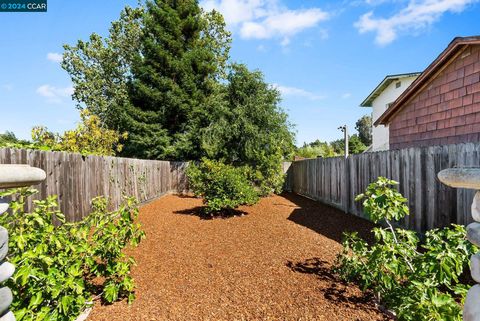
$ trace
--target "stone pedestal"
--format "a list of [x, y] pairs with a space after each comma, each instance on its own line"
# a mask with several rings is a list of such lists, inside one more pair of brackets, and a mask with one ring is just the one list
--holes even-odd
[[[0, 165], [0, 189], [23, 187], [38, 184], [46, 178], [46, 174], [43, 170], [25, 165]], [[0, 227], [0, 283], [4, 282], [13, 275], [15, 268], [11, 263], [5, 261], [8, 251], [8, 232], [4, 227]], [[14, 321], [15, 317], [11, 311], [9, 311], [9, 307], [12, 302], [13, 298], [11, 290], [7, 287], [0, 287], [0, 321]], [[0, 199], [0, 216], [8, 210], [8, 203]]]
[[[452, 168], [450, 169], [442, 170], [438, 175], [439, 180], [443, 183], [451, 187], [473, 189], [477, 190], [471, 208], [472, 216], [475, 222], [468, 225], [467, 228], [467, 239], [480, 248], [480, 168]], [[477, 284], [469, 290], [465, 302], [463, 316], [463, 320], [468, 321], [480, 321], [480, 284]], [[478, 283], [480, 283], [480, 252], [471, 257], [471, 262], [470, 266], [472, 278]]]

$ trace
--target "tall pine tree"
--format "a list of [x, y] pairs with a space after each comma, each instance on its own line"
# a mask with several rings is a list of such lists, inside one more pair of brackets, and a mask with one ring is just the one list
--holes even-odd
[[132, 75], [129, 84], [130, 105], [125, 110], [125, 129], [129, 131], [130, 138], [125, 147], [125, 153], [129, 156], [163, 159], [196, 159], [200, 157], [201, 149], [198, 140], [193, 139], [198, 115], [206, 115], [201, 111], [208, 109], [206, 105], [216, 86], [219, 76], [228, 56], [229, 34], [225, 33], [223, 20], [215, 21], [220, 17], [213, 14], [214, 19], [202, 12], [196, 0], [154, 0], [146, 3], [140, 52], [134, 60], [132, 66]]

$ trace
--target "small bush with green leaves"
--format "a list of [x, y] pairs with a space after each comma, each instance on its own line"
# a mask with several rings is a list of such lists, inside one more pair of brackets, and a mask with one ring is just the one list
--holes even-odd
[[365, 211], [375, 223], [384, 221], [389, 228], [373, 228], [374, 242], [370, 245], [355, 233], [346, 233], [343, 243], [344, 249], [337, 259], [336, 270], [344, 280], [356, 282], [364, 290], [371, 290], [383, 304], [395, 311], [400, 320], [461, 320], [462, 316], [461, 304], [465, 298], [468, 285], [461, 283], [461, 276], [468, 267], [470, 256], [479, 250], [465, 239], [466, 232], [464, 226], [454, 225], [448, 228], [429, 230], [421, 241], [416, 232], [393, 227], [392, 221], [401, 219], [409, 213], [407, 201], [394, 187], [397, 182], [380, 177], [377, 181], [369, 185], [365, 193], [356, 198], [363, 201]]
[[251, 168], [244, 166], [240, 167], [236, 167], [216, 161], [204, 159], [199, 165], [191, 164], [187, 170], [187, 174], [191, 188], [195, 195], [203, 197], [206, 206], [205, 209], [206, 213], [211, 214], [217, 213], [234, 209], [241, 205], [252, 205], [258, 202], [259, 198], [258, 193], [248, 178], [251, 172]]
[[[65, 223], [65, 216], [59, 211], [56, 196], [51, 196], [44, 200], [34, 200], [34, 209], [30, 212], [24, 212], [26, 198], [38, 191], [28, 188], [10, 190], [0, 193], [0, 196], [12, 196], [16, 200], [10, 203], [11, 213], [0, 216], [0, 224], [8, 228], [10, 237], [8, 260], [16, 266], [16, 272], [7, 284], [12, 290], [14, 297], [12, 308], [18, 321], [40, 320], [59, 321], [74, 320], [83, 309], [90, 305], [95, 298], [100, 298], [109, 303], [125, 297], [131, 302], [134, 298], [134, 284], [129, 271], [134, 262], [133, 258], [126, 256], [122, 250], [128, 246], [136, 246], [145, 235], [135, 221], [138, 215], [137, 202], [131, 198], [127, 198], [117, 211], [107, 211], [107, 201], [103, 196], [92, 200], [92, 213], [82, 221], [77, 223]], [[54, 221], [62, 224], [55, 227]]]

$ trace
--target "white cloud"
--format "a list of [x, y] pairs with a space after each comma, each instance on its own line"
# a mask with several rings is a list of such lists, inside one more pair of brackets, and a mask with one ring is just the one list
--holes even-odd
[[267, 50], [267, 46], [266, 48], [263, 44], [259, 44], [261, 45], [258, 45], [256, 49], [258, 50], [256, 51], [262, 52], [266, 52]]
[[387, 2], [397, 2], [400, 0], [365, 0], [365, 3], [372, 6], [377, 6]]
[[352, 95], [352, 94], [347, 92], [347, 93], [342, 94], [341, 98], [344, 99], [349, 99]]
[[327, 97], [325, 95], [321, 95], [307, 91], [303, 89], [294, 87], [282, 86], [277, 84], [273, 84], [273, 87], [277, 89], [283, 96], [295, 96], [305, 98], [311, 100], [319, 100], [324, 99]]
[[380, 45], [386, 45], [392, 42], [397, 38], [399, 33], [404, 32], [417, 32], [424, 29], [440, 19], [442, 15], [448, 12], [455, 13], [461, 12], [469, 5], [478, 0], [410, 0], [406, 8], [403, 9], [389, 18], [376, 18], [372, 11], [362, 15], [355, 25], [360, 33], [375, 32], [376, 34], [375, 42]]
[[324, 29], [320, 29], [319, 34], [320, 34], [320, 38], [321, 40], [325, 40], [329, 38], [329, 34], [328, 30]]
[[270, 39], [275, 38], [280, 40], [283, 46], [288, 45], [291, 37], [307, 29], [317, 26], [322, 21], [329, 19], [329, 13], [318, 8], [300, 9], [292, 10], [281, 5], [278, 0], [205, 0], [200, 4], [207, 10], [216, 9], [223, 14], [227, 23], [234, 28], [238, 28], [241, 38], [246, 39]]
[[274, 1], [270, 1], [258, 0], [205, 0], [201, 2], [201, 6], [208, 11], [215, 9], [221, 12], [228, 24], [234, 25], [260, 18], [265, 17], [268, 10], [264, 7], [274, 7], [275, 5]]
[[60, 63], [61, 63], [63, 59], [63, 55], [58, 53], [48, 53], [47, 55], [47, 59], [53, 62]]
[[60, 103], [62, 102], [64, 98], [70, 98], [73, 93], [74, 90], [72, 86], [66, 87], [64, 88], [60, 88], [46, 84], [37, 88], [36, 93], [43, 97], [47, 98], [47, 102], [54, 103]]
[[9, 92], [13, 91], [14, 88], [12, 84], [5, 84], [1, 86], [2, 90]]

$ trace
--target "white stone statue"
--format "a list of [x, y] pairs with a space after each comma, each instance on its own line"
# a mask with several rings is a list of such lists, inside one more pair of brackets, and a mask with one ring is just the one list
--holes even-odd
[[[0, 189], [22, 187], [38, 184], [46, 178], [46, 174], [43, 170], [25, 165], [4, 165], [0, 164]], [[11, 263], [4, 261], [8, 253], [8, 232], [5, 228], [0, 226], [0, 283], [2, 283], [9, 279], [13, 275], [15, 268]], [[12, 302], [13, 298], [11, 290], [7, 287], [2, 287], [0, 290], [0, 321], [15, 321], [15, 317], [11, 311], [9, 311], [9, 307]], [[0, 199], [0, 215], [4, 214], [8, 209], [8, 203]]]
[[[438, 177], [441, 182], [451, 187], [473, 189], [477, 190], [471, 208], [472, 216], [475, 222], [468, 225], [467, 228], [467, 239], [475, 245], [480, 247], [480, 168], [449, 168], [438, 173]], [[480, 252], [471, 257], [470, 267], [472, 277], [478, 284], [472, 287], [469, 291], [466, 298], [463, 311], [463, 320], [468, 321], [480, 321]]]

